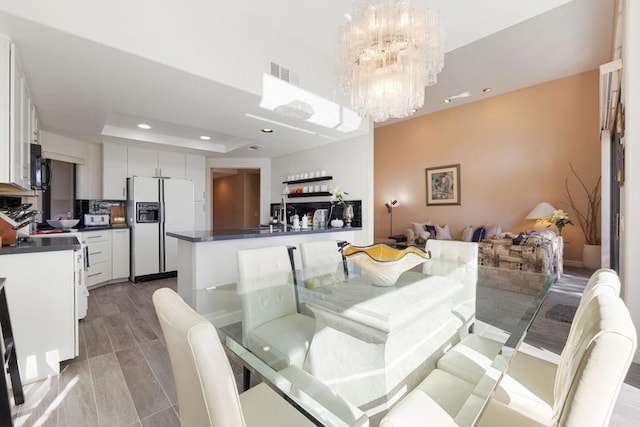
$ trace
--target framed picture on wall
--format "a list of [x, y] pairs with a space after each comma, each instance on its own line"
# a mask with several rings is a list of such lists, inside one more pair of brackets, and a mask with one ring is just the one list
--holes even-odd
[[426, 206], [449, 205], [461, 205], [460, 165], [460, 164], [449, 165], [431, 168], [426, 168]]

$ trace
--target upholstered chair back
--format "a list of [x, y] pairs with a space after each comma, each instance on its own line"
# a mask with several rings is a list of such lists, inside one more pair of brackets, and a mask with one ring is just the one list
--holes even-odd
[[574, 323], [571, 333], [571, 348], [565, 346], [556, 374], [553, 414], [554, 425], [571, 426], [604, 426], [608, 424], [615, 402], [637, 346], [637, 335], [628, 310], [621, 299], [607, 286], [602, 286], [601, 291], [585, 302], [581, 315]]
[[434, 275], [439, 275], [454, 278], [462, 283], [463, 288], [454, 300], [454, 312], [463, 313], [465, 322], [473, 318], [475, 313], [476, 294], [476, 290], [478, 275], [478, 244], [474, 242], [466, 242], [443, 240], [429, 239], [426, 243], [425, 250], [431, 252], [431, 259], [426, 261], [423, 265], [423, 272]]
[[305, 285], [309, 286], [320, 285], [344, 281], [345, 277], [343, 263], [343, 256], [335, 240], [304, 242], [300, 244], [300, 250], [302, 265], [304, 269]]
[[237, 286], [237, 291], [240, 297], [242, 306], [243, 343], [247, 346], [249, 332], [261, 325], [272, 320], [297, 313], [295, 289], [292, 279], [291, 264], [286, 246], [277, 246], [264, 248], [240, 250], [237, 254], [239, 280]]
[[223, 349], [216, 331], [212, 324], [194, 311], [173, 291], [165, 287], [154, 292], [153, 302], [163, 333], [169, 354], [178, 397], [181, 426], [226, 426], [233, 427], [245, 425], [236, 385], [231, 367]]

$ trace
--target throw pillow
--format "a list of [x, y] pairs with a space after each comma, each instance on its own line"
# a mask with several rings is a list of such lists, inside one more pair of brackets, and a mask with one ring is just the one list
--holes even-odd
[[437, 239], [438, 239], [437, 233], [436, 231], [436, 227], [432, 225], [428, 224], [425, 226], [426, 231], [429, 232], [431, 237]]
[[429, 238], [430, 234], [428, 231], [423, 231], [418, 237], [424, 240], [425, 241]]
[[480, 242], [484, 240], [486, 235], [486, 231], [484, 227], [479, 227], [473, 232], [472, 241], [475, 242]]
[[495, 238], [502, 232], [501, 227], [499, 224], [485, 224], [483, 227], [485, 228], [486, 234], [486, 238], [489, 239]]
[[411, 225], [415, 236], [419, 236], [421, 232], [425, 230], [425, 226], [430, 223], [428, 222], [425, 223], [411, 222]]
[[404, 233], [405, 238], [406, 236], [407, 242], [413, 242], [416, 236], [416, 235], [412, 229], [406, 229]]
[[436, 233], [436, 238], [439, 240], [452, 240], [452, 237], [449, 228], [447, 224], [443, 225], [445, 226], [441, 226], [435, 225]]
[[462, 232], [461, 239], [462, 241], [471, 242], [473, 237], [474, 227], [470, 225], [466, 227], [465, 227]]

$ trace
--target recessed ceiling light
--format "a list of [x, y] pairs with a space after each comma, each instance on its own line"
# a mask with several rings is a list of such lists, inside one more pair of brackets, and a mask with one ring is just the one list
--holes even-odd
[[210, 140], [211, 138], [211, 137], [205, 135], [198, 137], [202, 140]]
[[447, 99], [443, 100], [443, 103], [450, 103], [451, 101], [451, 99]]
[[488, 88], [484, 88], [482, 91], [486, 93], [492, 91], [492, 88], [490, 87], [486, 87]]
[[261, 132], [266, 133], [273, 133], [273, 129], [267, 128], [263, 128], [262, 127]]
[[137, 125], [139, 128], [147, 130], [152, 128], [151, 127], [151, 126], [147, 124], [143, 123], [141, 123]]

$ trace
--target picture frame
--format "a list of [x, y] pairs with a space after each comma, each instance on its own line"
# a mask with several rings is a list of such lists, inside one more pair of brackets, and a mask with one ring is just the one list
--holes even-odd
[[460, 169], [460, 164], [452, 164], [454, 165], [438, 166], [439, 167], [426, 168], [426, 206], [432, 206], [455, 205], [461, 205], [461, 192]]

